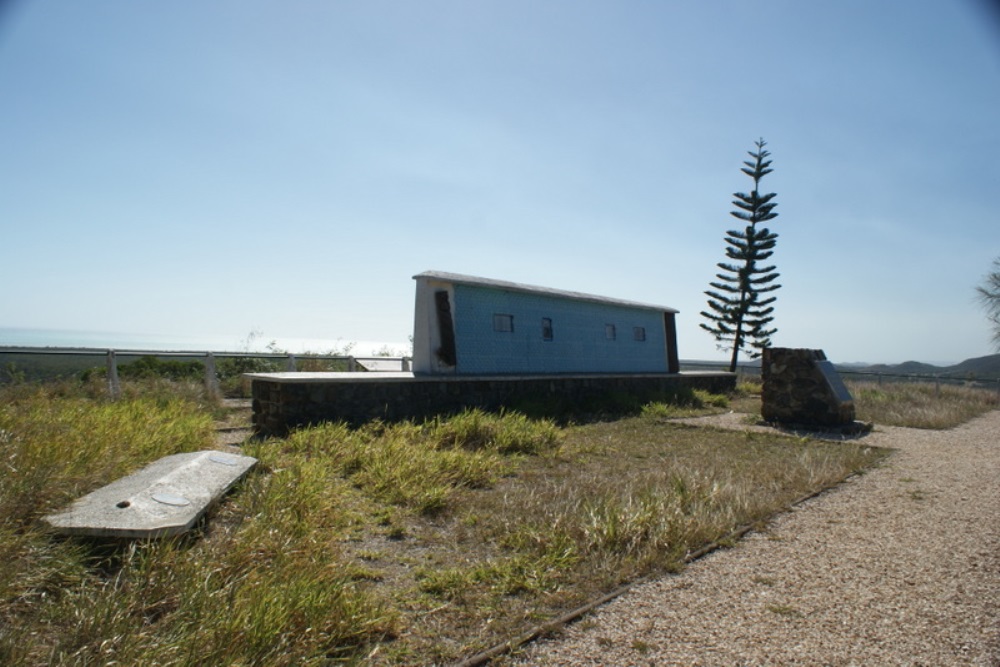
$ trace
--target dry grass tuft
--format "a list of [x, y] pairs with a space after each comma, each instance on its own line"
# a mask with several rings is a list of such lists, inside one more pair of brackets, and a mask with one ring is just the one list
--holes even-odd
[[877, 424], [927, 429], [944, 429], [954, 427], [986, 412], [1000, 407], [1000, 396], [996, 391], [973, 387], [927, 383], [897, 383], [884, 385], [868, 382], [849, 382], [848, 386], [854, 399], [858, 419]]

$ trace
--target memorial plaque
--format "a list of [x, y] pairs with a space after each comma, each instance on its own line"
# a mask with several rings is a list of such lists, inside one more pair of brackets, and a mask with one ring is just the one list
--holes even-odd
[[69, 535], [140, 538], [161, 537], [180, 534], [190, 529], [209, 507], [223, 495], [257, 463], [256, 458], [217, 451], [204, 451], [172, 455], [162, 458], [133, 474], [115, 481], [80, 498], [63, 511], [43, 518], [59, 533]]
[[853, 398], [841, 377], [832, 364], [832, 363], [826, 360], [816, 362], [817, 367], [825, 378], [829, 387], [832, 391], [837, 399], [842, 402], [853, 402]]

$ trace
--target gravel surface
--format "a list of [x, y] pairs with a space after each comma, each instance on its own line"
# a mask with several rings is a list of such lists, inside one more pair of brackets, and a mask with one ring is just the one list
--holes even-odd
[[[528, 645], [518, 660], [531, 665], [927, 665], [1000, 666], [1000, 411], [995, 411], [948, 432], [879, 426], [861, 441], [896, 450], [885, 464], [776, 518], [763, 532], [751, 533], [732, 549], [718, 551], [690, 565], [684, 572], [643, 584], [568, 627], [558, 637]], [[731, 428], [748, 429], [738, 415], [697, 421]]]

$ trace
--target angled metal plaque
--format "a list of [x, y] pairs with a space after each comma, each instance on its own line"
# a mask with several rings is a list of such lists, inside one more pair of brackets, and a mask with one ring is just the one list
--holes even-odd
[[836, 370], [831, 362], [826, 360], [821, 360], [816, 362], [817, 367], [821, 372], [834, 395], [840, 402], [853, 402], [853, 398], [843, 381], [840, 375]]

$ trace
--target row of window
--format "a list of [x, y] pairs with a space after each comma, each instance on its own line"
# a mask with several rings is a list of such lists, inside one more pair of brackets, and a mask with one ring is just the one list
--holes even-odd
[[[493, 314], [493, 328], [495, 332], [508, 333], [514, 333], [514, 316], [509, 314]], [[542, 340], [551, 342], [554, 338], [552, 319], [544, 317], [541, 320], [541, 328]], [[645, 327], [637, 326], [633, 328], [633, 340], [641, 342], [646, 342], [646, 334]], [[605, 324], [605, 336], [607, 340], [617, 340], [617, 327], [613, 324]]]

